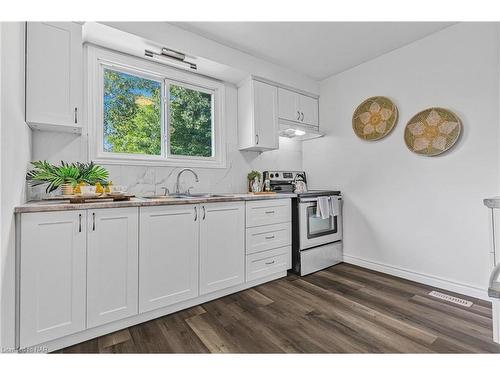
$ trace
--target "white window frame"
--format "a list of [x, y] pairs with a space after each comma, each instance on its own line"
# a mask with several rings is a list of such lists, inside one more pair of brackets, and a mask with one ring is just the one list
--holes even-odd
[[[219, 81], [161, 64], [136, 57], [109, 50], [89, 44], [85, 46], [87, 58], [87, 83], [86, 87], [88, 108], [87, 117], [88, 126], [87, 130], [89, 159], [102, 164], [181, 167], [226, 168], [226, 148], [224, 119], [225, 85]], [[152, 155], [108, 152], [104, 151], [104, 126], [103, 122], [104, 82], [104, 69], [109, 69], [156, 81], [161, 84], [162, 96], [164, 100], [161, 120], [162, 138], [161, 155]], [[212, 120], [212, 141], [213, 157], [170, 155], [169, 131], [167, 124], [169, 105], [169, 84], [176, 85], [212, 94], [213, 115]]]

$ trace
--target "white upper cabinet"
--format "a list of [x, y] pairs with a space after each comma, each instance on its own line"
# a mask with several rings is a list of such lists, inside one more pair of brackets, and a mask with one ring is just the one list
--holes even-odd
[[243, 283], [245, 279], [245, 202], [223, 202], [204, 204], [200, 205], [200, 294], [205, 294]]
[[87, 324], [89, 328], [138, 314], [138, 216], [138, 207], [127, 207], [92, 210], [88, 212], [88, 238], [87, 261]]
[[198, 296], [198, 258], [200, 209], [198, 205], [175, 205], [171, 206], [141, 207], [140, 214], [139, 299], [139, 313], [145, 312], [183, 301]]
[[277, 149], [279, 148], [278, 127], [278, 90], [276, 86], [251, 79], [245, 82], [238, 90], [238, 127], [239, 149], [242, 150], [263, 151]]
[[26, 53], [26, 122], [34, 129], [74, 132], [81, 132], [83, 111], [82, 104], [82, 91], [83, 86], [82, 75], [82, 25], [72, 22], [27, 22]]
[[289, 90], [278, 88], [278, 94], [279, 118], [297, 122], [300, 121], [301, 116], [299, 108], [299, 94]]
[[299, 94], [299, 109], [301, 113], [301, 117], [300, 121], [305, 124], [315, 126], [319, 126], [318, 113], [319, 108], [318, 99], [308, 96]]
[[278, 93], [279, 118], [285, 120], [307, 125], [312, 126], [319, 126], [318, 115], [319, 106], [318, 105], [318, 99], [313, 97], [301, 94], [287, 89], [279, 88]]
[[21, 348], [32, 346], [80, 331], [85, 330], [86, 252], [86, 211], [68, 211], [64, 212], [30, 213], [22, 215], [20, 246], [21, 250], [20, 289], [20, 344]]

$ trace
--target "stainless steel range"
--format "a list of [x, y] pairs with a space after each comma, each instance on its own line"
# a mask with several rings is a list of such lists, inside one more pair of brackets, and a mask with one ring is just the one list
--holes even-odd
[[[293, 271], [303, 276], [342, 262], [343, 257], [342, 246], [342, 197], [340, 191], [326, 190], [309, 190], [297, 194], [297, 198], [292, 198], [292, 267]], [[264, 179], [269, 178], [271, 190], [277, 193], [293, 193], [298, 180], [307, 183], [305, 171], [264, 171]], [[327, 215], [318, 213], [320, 197], [323, 203], [331, 204], [335, 203], [337, 208], [329, 211]]]

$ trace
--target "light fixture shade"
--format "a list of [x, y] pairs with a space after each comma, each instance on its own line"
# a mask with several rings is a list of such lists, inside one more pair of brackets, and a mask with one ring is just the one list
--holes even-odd
[[315, 127], [297, 124], [289, 123], [280, 123], [279, 128], [279, 136], [282, 137], [300, 141], [302, 141], [321, 137], [325, 134], [319, 131], [319, 127]]

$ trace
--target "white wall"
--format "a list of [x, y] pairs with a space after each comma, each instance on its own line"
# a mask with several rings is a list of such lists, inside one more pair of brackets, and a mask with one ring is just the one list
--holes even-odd
[[[484, 296], [489, 274], [489, 240], [487, 213], [481, 199], [499, 192], [499, 94], [498, 32], [495, 24], [461, 23], [325, 80], [321, 83], [320, 116], [322, 130], [328, 132], [325, 138], [303, 143], [303, 166], [309, 174], [309, 182], [313, 188], [339, 187], [345, 195], [344, 248], [347, 261], [470, 294]], [[424, 157], [411, 153], [404, 144], [403, 135], [406, 122], [417, 112], [433, 105], [452, 109], [463, 121], [463, 135], [454, 149], [439, 157]], [[399, 108], [399, 122], [391, 134], [378, 142], [366, 142], [358, 139], [352, 131], [351, 120], [354, 109], [365, 98], [378, 95], [389, 96]]]
[[16, 22], [14, 23], [1, 23], [1, 64], [1, 102], [0, 107], [1, 117], [0, 140], [0, 180], [1, 184], [0, 197], [0, 215], [1, 219], [0, 236], [1, 243], [0, 250], [0, 302], [1, 310], [0, 325], [1, 329], [0, 346], [4, 351], [14, 346], [14, 309], [15, 231], [13, 208], [25, 201], [25, 176], [28, 163], [31, 157], [31, 132], [24, 120], [24, 23]]

